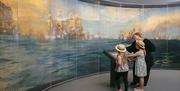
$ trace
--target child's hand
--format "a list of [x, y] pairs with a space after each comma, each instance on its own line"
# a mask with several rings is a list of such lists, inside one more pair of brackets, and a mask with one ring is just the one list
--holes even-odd
[[129, 56], [128, 60], [131, 61], [133, 61], [131, 56], [130, 58]]
[[136, 57], [131, 57], [130, 56], [129, 61], [134, 61], [138, 58]]
[[132, 57], [132, 60], [137, 60], [137, 57]]

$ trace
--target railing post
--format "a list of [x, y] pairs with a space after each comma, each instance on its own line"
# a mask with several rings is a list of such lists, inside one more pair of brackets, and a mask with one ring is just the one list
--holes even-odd
[[115, 66], [115, 58], [109, 53], [107, 52], [109, 51], [104, 51], [103, 53], [110, 58], [111, 62], [110, 60], [110, 86], [114, 88], [115, 86], [115, 70], [114, 72]]

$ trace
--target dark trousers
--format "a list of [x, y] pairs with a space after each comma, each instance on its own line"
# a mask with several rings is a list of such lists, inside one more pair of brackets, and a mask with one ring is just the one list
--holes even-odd
[[116, 83], [119, 90], [121, 88], [119, 80], [122, 76], [123, 79], [123, 82], [125, 87], [125, 91], [128, 91], [128, 78], [127, 80], [128, 76], [127, 78], [128, 74], [128, 70], [127, 72], [116, 72], [115, 78], [116, 76]]
[[[144, 77], [144, 85], [147, 85], [149, 79], [150, 73], [150, 72], [152, 65], [151, 65], [147, 63], [146, 62], [147, 70], [147, 76]], [[133, 68], [133, 83], [136, 83], [134, 84], [139, 83], [139, 76], [138, 78], [135, 74], [135, 63], [134, 61]]]

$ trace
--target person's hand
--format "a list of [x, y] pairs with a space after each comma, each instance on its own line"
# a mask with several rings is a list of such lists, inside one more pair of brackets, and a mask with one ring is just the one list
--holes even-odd
[[133, 61], [133, 58], [131, 57], [128, 58], [129, 61]]
[[127, 60], [132, 61], [138, 60], [137, 59], [137, 57], [131, 57]]
[[137, 60], [137, 57], [133, 57], [132, 60]]

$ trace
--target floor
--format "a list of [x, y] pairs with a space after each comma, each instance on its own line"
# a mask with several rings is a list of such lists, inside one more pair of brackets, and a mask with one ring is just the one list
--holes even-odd
[[[102, 74], [94, 75], [92, 76], [83, 78], [71, 81], [58, 86], [52, 88], [45, 91], [116, 91], [116, 89], [110, 88], [109, 84], [109, 80], [110, 76], [109, 73], [106, 73]], [[145, 91], [180, 91], [180, 70], [152, 70], [148, 86], [145, 87]], [[129, 71], [129, 75], [128, 77], [130, 83], [132, 80], [132, 71]], [[133, 91], [131, 87], [129, 87], [129, 91]]]

